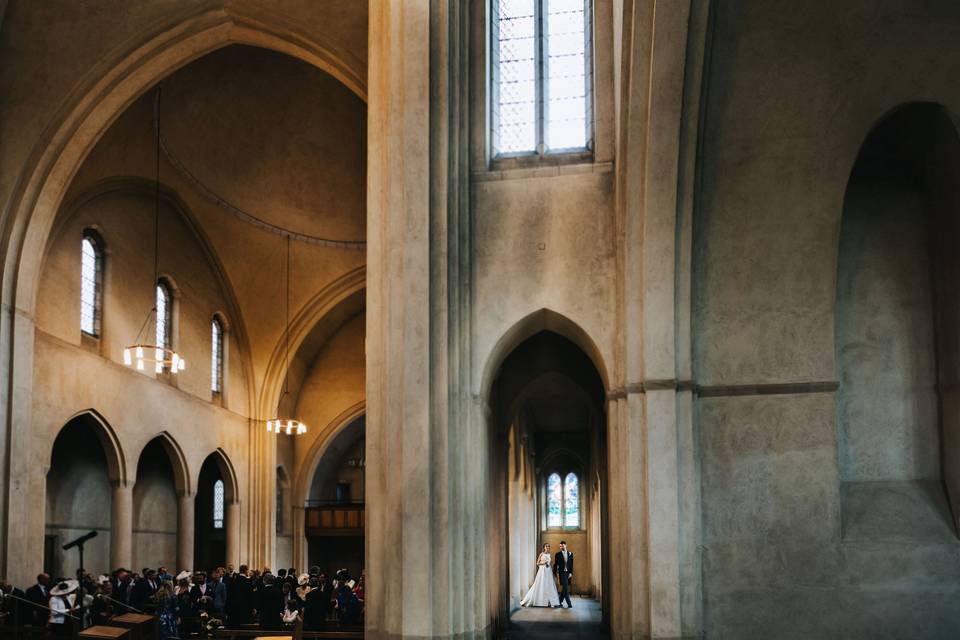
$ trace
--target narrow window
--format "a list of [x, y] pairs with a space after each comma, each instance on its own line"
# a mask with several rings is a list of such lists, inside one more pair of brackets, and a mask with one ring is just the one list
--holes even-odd
[[216, 529], [222, 529], [224, 525], [224, 484], [222, 480], [218, 480], [214, 483], [213, 492], [213, 527]]
[[100, 333], [102, 294], [102, 250], [95, 236], [90, 231], [83, 234], [81, 246], [81, 307], [80, 311], [81, 331], [86, 334], [97, 338]]
[[492, 0], [491, 87], [491, 134], [494, 157], [586, 151], [591, 147], [591, 137], [590, 0]]
[[564, 527], [571, 527], [575, 528], [580, 526], [579, 484], [577, 475], [572, 473], [568, 473], [564, 481]]
[[161, 365], [158, 363], [168, 359], [163, 349], [171, 349], [172, 303], [169, 287], [163, 282], [159, 282], [156, 287], [156, 299], [155, 303], [156, 307], [156, 358], [158, 362], [157, 369], [158, 373], [162, 371]]
[[223, 385], [223, 350], [224, 346], [223, 329], [221, 321], [215, 316], [211, 323], [211, 389], [214, 394], [218, 394], [222, 393]]
[[547, 480], [547, 526], [550, 528], [561, 527], [563, 522], [562, 516], [563, 506], [563, 490], [561, 477], [556, 473], [552, 473]]

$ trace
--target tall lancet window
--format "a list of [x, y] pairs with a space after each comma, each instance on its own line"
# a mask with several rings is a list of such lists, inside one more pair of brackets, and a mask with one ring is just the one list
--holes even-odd
[[215, 316], [212, 320], [211, 325], [211, 389], [214, 394], [221, 394], [223, 389], [223, 360], [224, 338], [223, 327], [220, 319]]
[[213, 527], [216, 529], [222, 529], [224, 526], [224, 484], [222, 480], [218, 480], [214, 483], [213, 494]]
[[571, 472], [567, 474], [564, 480], [564, 527], [580, 527], [580, 521], [579, 483], [577, 475]]
[[95, 337], [100, 335], [102, 295], [102, 275], [103, 251], [97, 238], [90, 230], [83, 234], [81, 245], [81, 276], [80, 313], [81, 331], [85, 334]]
[[493, 157], [503, 157], [588, 151], [592, 146], [591, 0], [491, 0], [491, 132]]
[[563, 498], [562, 481], [559, 474], [553, 473], [547, 478], [547, 526], [550, 528], [561, 527], [563, 522]]
[[[162, 349], [171, 349], [172, 307], [172, 300], [169, 287], [165, 282], [161, 281], [156, 285], [156, 345], [158, 348], [156, 351], [156, 358], [159, 363], [167, 358]], [[160, 365], [158, 364], [158, 373]]]

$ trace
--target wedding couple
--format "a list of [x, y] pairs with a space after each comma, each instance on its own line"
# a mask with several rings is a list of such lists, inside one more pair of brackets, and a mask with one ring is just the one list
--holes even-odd
[[[560, 541], [560, 551], [556, 553], [555, 558], [551, 556], [551, 546], [548, 542], [542, 546], [542, 551], [537, 560], [538, 570], [533, 584], [521, 602], [522, 607], [554, 607], [554, 601], [558, 606], [563, 607], [563, 601], [566, 601], [567, 607], [572, 608], [572, 604], [569, 596], [569, 586], [573, 576], [573, 554], [568, 551], [565, 541]], [[554, 578], [554, 571], [560, 581], [562, 591], [558, 594]]]

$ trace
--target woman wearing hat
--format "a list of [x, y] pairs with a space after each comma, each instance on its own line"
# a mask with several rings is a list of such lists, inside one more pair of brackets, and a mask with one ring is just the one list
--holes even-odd
[[76, 602], [76, 592], [79, 586], [78, 580], [63, 580], [50, 590], [49, 606], [51, 610], [49, 620], [51, 632], [56, 636], [72, 636], [74, 617], [79, 608]]

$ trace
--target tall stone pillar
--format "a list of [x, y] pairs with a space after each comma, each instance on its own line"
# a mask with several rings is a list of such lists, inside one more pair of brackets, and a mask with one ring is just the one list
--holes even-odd
[[111, 550], [110, 554], [111, 570], [121, 567], [132, 568], [133, 509], [133, 486], [121, 480], [114, 484], [113, 491], [111, 529]]
[[238, 568], [241, 563], [246, 564], [247, 562], [240, 558], [240, 523], [241, 519], [240, 514], [240, 502], [234, 500], [226, 504], [225, 520], [226, 532], [226, 539], [225, 560], [227, 564], [231, 563]]
[[466, 18], [467, 4], [456, 0], [417, 2], [371, 0], [369, 4], [367, 391], [366, 571], [371, 577], [366, 600], [366, 635], [371, 639], [484, 637], [489, 623], [485, 540], [486, 484], [487, 451], [482, 409], [469, 392], [469, 234], [465, 222], [469, 198], [466, 152]]
[[177, 571], [187, 570], [192, 571], [194, 567], [195, 517], [195, 496], [188, 493], [178, 496], [178, 524]]

